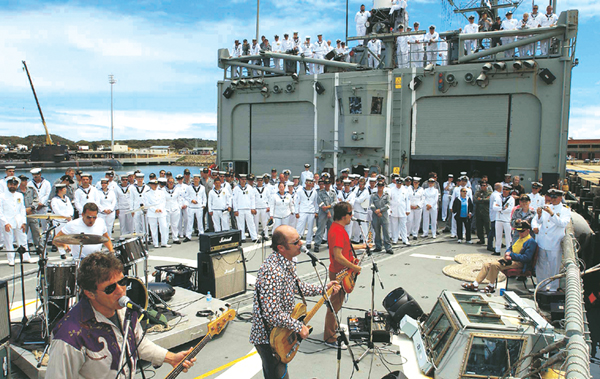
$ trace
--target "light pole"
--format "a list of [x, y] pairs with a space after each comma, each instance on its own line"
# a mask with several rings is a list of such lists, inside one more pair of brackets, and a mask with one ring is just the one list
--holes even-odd
[[113, 86], [116, 82], [115, 78], [114, 80], [114, 75], [110, 74], [112, 75], [109, 75], [109, 82], [111, 86], [111, 153], [115, 152], [114, 151], [114, 134], [113, 113]]

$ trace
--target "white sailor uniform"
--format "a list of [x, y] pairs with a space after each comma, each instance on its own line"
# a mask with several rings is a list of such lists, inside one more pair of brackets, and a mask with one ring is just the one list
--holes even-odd
[[129, 184], [125, 187], [119, 185], [115, 188], [113, 192], [115, 193], [117, 201], [117, 205], [116, 209], [119, 211], [118, 217], [120, 225], [120, 235], [126, 235], [134, 232], [133, 221], [133, 215], [131, 214], [133, 202], [133, 197], [134, 187]]
[[240, 185], [236, 186], [233, 191], [232, 206], [233, 204], [233, 211], [239, 213], [236, 217], [237, 225], [238, 229], [242, 232], [242, 237], [245, 236], [246, 223], [248, 225], [248, 229], [252, 241], [256, 241], [257, 239], [256, 227], [254, 222], [254, 218], [251, 211], [256, 209], [255, 202], [254, 189], [247, 184], [243, 187]]
[[160, 230], [161, 241], [161, 245], [165, 247], [167, 246], [168, 238], [169, 234], [167, 222], [166, 201], [165, 191], [160, 189], [152, 190], [151, 188], [149, 191], [145, 191], [143, 197], [145, 206], [147, 210], [147, 217], [154, 247], [157, 248], [159, 245], [159, 238], [158, 233]]
[[317, 192], [313, 187], [310, 191], [305, 188], [301, 188], [296, 194], [295, 203], [296, 214], [298, 215], [296, 229], [301, 238], [303, 235], [306, 228], [307, 232], [305, 241], [307, 245], [311, 245], [314, 231], [313, 229], [314, 225], [315, 217], [318, 211], [317, 200], [318, 196]]
[[194, 218], [196, 219], [199, 232], [200, 233], [204, 232], [203, 223], [203, 209], [206, 205], [207, 201], [205, 188], [200, 183], [197, 187], [193, 184], [186, 189], [186, 199], [188, 206], [188, 217], [186, 235], [185, 233], [186, 238], [191, 239], [192, 233], [193, 232]]
[[172, 234], [172, 238], [174, 242], [179, 240], [180, 230], [180, 224], [181, 210], [183, 205], [187, 205], [186, 195], [183, 191], [181, 187], [176, 187], [176, 186], [172, 189], [167, 188], [169, 187], [165, 187], [166, 207], [167, 219], [167, 223], [170, 228]]
[[215, 232], [218, 232], [230, 229], [229, 220], [228, 208], [231, 208], [231, 197], [226, 189], [217, 190], [214, 188], [209, 192], [208, 199], [208, 212], [212, 214], [212, 218], [215, 230]]
[[[97, 204], [99, 208], [98, 217], [104, 221], [108, 232], [109, 236], [112, 236], [112, 229], [114, 224], [115, 218], [115, 211], [117, 203], [115, 191], [108, 189], [107, 188], [107, 192], [99, 191], [99, 196], [100, 200], [98, 204]], [[108, 213], [105, 212], [108, 211]]]

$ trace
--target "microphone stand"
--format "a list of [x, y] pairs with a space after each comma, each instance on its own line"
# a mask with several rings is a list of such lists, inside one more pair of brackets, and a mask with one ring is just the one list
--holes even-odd
[[127, 362], [123, 362], [128, 341], [128, 335], [130, 327], [131, 321], [131, 315], [132, 311], [128, 308], [126, 311], [125, 316], [124, 328], [123, 330], [124, 336], [123, 341], [121, 346], [121, 350], [118, 367], [120, 368], [116, 375], [115, 379], [117, 379], [124, 368]]
[[359, 369], [358, 363], [361, 359], [355, 359], [354, 355], [350, 346], [349, 341], [344, 330], [341, 327], [340, 321], [338, 316], [334, 309], [329, 296], [327, 294], [326, 287], [323, 281], [320, 276], [316, 266], [317, 263], [321, 264], [325, 269], [327, 269], [323, 263], [315, 257], [309, 254], [314, 269], [323, 291], [326, 305], [328, 309], [332, 312], [336, 320], [337, 326], [336, 332], [338, 333], [337, 344], [337, 379], [341, 378], [340, 377], [341, 359], [341, 344], [345, 343], [350, 354], [353, 365], [357, 372]]
[[377, 277], [382, 289], [384, 289], [384, 286], [380, 277], [378, 267], [375, 261], [372, 253], [369, 246], [367, 236], [365, 236], [363, 230], [359, 226], [363, 240], [367, 242], [365, 243], [366, 247], [365, 252], [370, 259], [371, 260], [372, 268], [371, 295], [370, 322], [369, 340], [367, 345], [367, 349], [358, 359], [358, 361], [362, 360], [369, 352], [374, 352], [373, 335], [374, 304], [375, 286], [375, 278]]

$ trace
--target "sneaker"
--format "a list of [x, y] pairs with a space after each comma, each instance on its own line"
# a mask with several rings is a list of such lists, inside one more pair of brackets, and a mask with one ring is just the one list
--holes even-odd
[[422, 234], [421, 237], [424, 238], [428, 237], [428, 235], [426, 234]]
[[316, 253], [319, 253], [319, 246], [315, 246], [313, 251]]
[[431, 237], [434, 239], [436, 239], [436, 236], [434, 235]]
[[191, 239], [187, 237], [186, 236], [183, 240], [184, 243], [191, 241]]
[[162, 245], [161, 248], [171, 248], [171, 245], [167, 244], [166, 245]]
[[407, 241], [403, 243], [406, 244], [404, 245], [411, 246], [411, 243], [408, 241]]
[[455, 235], [450, 235], [450, 238], [457, 238], [457, 236]]
[[390, 249], [385, 251], [386, 253], [391, 255], [395, 253], [392, 251], [394, 250]]
[[463, 240], [459, 239], [457, 241], [459, 244], [463, 242], [461, 241]]
[[468, 243], [466, 244], [473, 244], [472, 240], [465, 241]]
[[[326, 342], [325, 340], [324, 344], [329, 347], [332, 348], [337, 349], [338, 347], [337, 341], [331, 342]], [[343, 344], [342, 342], [341, 346], [341, 350], [346, 350], [347, 348], [347, 347], [344, 342]]]
[[373, 252], [380, 252], [383, 250], [380, 248], [376, 248], [371, 251]]
[[480, 240], [476, 242], [478, 243], [476, 244], [480, 245], [484, 245], [485, 243], [485, 241]]
[[10, 262], [9, 260], [8, 264], [9, 266], [14, 267], [15, 266], [15, 262], [14, 261]]

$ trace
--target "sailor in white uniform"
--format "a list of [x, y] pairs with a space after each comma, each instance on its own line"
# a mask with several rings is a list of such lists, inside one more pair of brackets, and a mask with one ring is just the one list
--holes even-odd
[[98, 217], [105, 222], [106, 226], [109, 236], [112, 236], [112, 229], [114, 224], [115, 218], [115, 211], [117, 203], [116, 195], [114, 190], [109, 189], [108, 184], [109, 181], [108, 178], [101, 178], [101, 190], [99, 194], [100, 199], [98, 203], [99, 211]]
[[512, 211], [514, 207], [514, 199], [510, 194], [512, 186], [504, 185], [502, 189], [502, 195], [499, 197], [495, 197], [492, 207], [496, 213], [495, 230], [496, 231], [495, 236], [496, 240], [495, 247], [495, 251], [492, 255], [500, 255], [502, 242], [502, 234], [504, 231], [505, 246], [512, 246], [511, 227], [511, 221]]
[[296, 201], [296, 191], [294, 187], [294, 183], [291, 181], [286, 181], [287, 193], [289, 193], [294, 204], [294, 205], [291, 216], [290, 216], [288, 221], [288, 225], [294, 228], [296, 228], [297, 223], [295, 203]]
[[[186, 194], [187, 194], [187, 188], [189, 185], [184, 182], [184, 176], [180, 174], [176, 176], [177, 182], [176, 187], [181, 188], [182, 192], [186, 198], [186, 203], [182, 207], [180, 213], [179, 238], [185, 238], [185, 233], [187, 229], [187, 224], [188, 206]], [[185, 239], [184, 242], [188, 242]]]
[[[519, 24], [518, 20], [512, 18], [513, 13], [509, 10], [506, 14], [506, 19], [502, 21], [501, 30], [508, 31], [513, 31], [518, 29]], [[510, 36], [508, 37], [501, 37], [502, 45], [506, 45], [515, 41], [516, 37], [514, 36]], [[513, 49], [509, 49], [504, 52], [506, 58], [513, 57], [515, 53], [514, 47]]]
[[438, 48], [439, 34], [435, 30], [435, 26], [431, 25], [429, 28], [429, 33], [425, 33], [424, 42], [426, 49], [425, 53], [426, 57], [425, 59], [427, 63], [431, 63], [435, 65], [437, 61], [438, 52]]
[[[540, 16], [540, 23], [541, 27], [552, 27], [556, 26], [558, 20], [558, 16], [553, 12], [553, 8], [549, 5], [547, 8], [547, 14]], [[541, 55], [547, 55], [549, 51], [550, 40], [545, 40], [540, 41]]]
[[[462, 34], [469, 34], [478, 33], [479, 29], [479, 24], [474, 23], [475, 17], [471, 14], [468, 19], [469, 23], [463, 28]], [[477, 48], [477, 40], [465, 40], [464, 44], [466, 52], [466, 56], [472, 54]]]
[[207, 201], [205, 187], [200, 183], [201, 175], [199, 174], [193, 174], [193, 183], [187, 187], [185, 198], [188, 205], [187, 209], [188, 213], [187, 230], [186, 230], [184, 242], [190, 242], [193, 230], [194, 220], [196, 220], [199, 233], [203, 233], [203, 209], [206, 205]]
[[365, 178], [361, 177], [358, 182], [359, 184], [354, 193], [354, 200], [352, 204], [353, 208], [353, 217], [358, 221], [353, 221], [353, 224], [351, 237], [351, 241], [361, 241], [365, 244], [368, 237], [369, 226], [368, 219], [368, 211], [370, 207], [370, 195], [369, 189], [365, 186], [366, 182]]
[[[328, 46], [326, 42], [322, 38], [322, 34], [317, 34], [318, 39], [312, 46], [313, 58], [318, 59], [325, 59], [325, 56], [328, 52]], [[322, 74], [324, 71], [324, 66], [319, 64], [313, 64], [313, 70], [312, 74]]]
[[[365, 6], [364, 4], [360, 6], [360, 11], [357, 12], [355, 16], [356, 30], [356, 36], [365, 36], [367, 32], [366, 22], [367, 22], [369, 17], [371, 17], [371, 13], [367, 11], [365, 11]], [[362, 45], [362, 41], [359, 41], [359, 45]]]
[[254, 221], [256, 226], [257, 234], [260, 234], [260, 228], [259, 224], [262, 225], [265, 240], [268, 240], [269, 232], [268, 228], [269, 214], [270, 210], [269, 208], [270, 192], [268, 188], [264, 185], [264, 176], [268, 176], [266, 173], [265, 175], [257, 177], [257, 182], [256, 186], [254, 190], [256, 213], [254, 216]]
[[91, 185], [91, 175], [88, 173], [82, 173], [81, 176], [80, 187], [75, 191], [74, 196], [74, 205], [80, 215], [82, 214], [83, 208], [87, 203], [92, 202], [98, 205], [99, 199], [100, 201], [98, 190]]
[[410, 237], [412, 234], [413, 240], [417, 240], [419, 228], [420, 228], [421, 221], [424, 204], [424, 189], [420, 185], [421, 177], [413, 177], [412, 186], [407, 189], [409, 191], [409, 195], [411, 211], [407, 221], [407, 231]]
[[245, 174], [240, 174], [240, 184], [234, 188], [232, 202], [234, 214], [236, 218], [238, 228], [242, 233], [242, 239], [245, 239], [245, 229], [247, 224], [251, 240], [256, 243], [257, 239], [257, 231], [253, 216], [256, 212], [254, 189], [247, 184]]
[[424, 191], [423, 195], [424, 199], [423, 204], [424, 204], [423, 211], [423, 232], [422, 237], [427, 237], [431, 225], [432, 236], [434, 240], [436, 238], [437, 230], [438, 203], [439, 199], [439, 191], [436, 187], [436, 180], [433, 178], [429, 178], [427, 184], [428, 182], [428, 187]]
[[[17, 177], [12, 176], [5, 179], [7, 190], [0, 194], [0, 227], [2, 231], [4, 241], [8, 250], [12, 251], [14, 242], [16, 242], [17, 246], [27, 249], [26, 220], [26, 212], [24, 204], [24, 198], [23, 194], [17, 191], [20, 181]], [[9, 266], [14, 266], [15, 262], [15, 252], [8, 252], [7, 257]], [[31, 258], [29, 253], [23, 253], [23, 261], [26, 263], [31, 263]]]
[[[536, 240], [538, 244], [539, 249], [536, 267], [536, 278], [539, 284], [546, 279], [559, 273], [562, 257], [562, 247], [561, 242], [566, 233], [566, 229], [571, 219], [571, 210], [562, 203], [564, 192], [559, 190], [551, 189], [548, 192], [551, 199], [551, 204], [546, 205], [542, 208], [538, 208], [532, 222], [532, 228], [534, 219], [537, 222], [539, 230]], [[557, 291], [559, 283], [558, 279], [546, 284], [540, 288], [550, 291]]]
[[[41, 168], [35, 168], [29, 171], [32, 174], [33, 178], [32, 180], [28, 182], [28, 186], [32, 188], [36, 191], [38, 195], [39, 201], [38, 209], [36, 210], [36, 214], [44, 214], [48, 213], [48, 209], [47, 205], [50, 199], [52, 186], [50, 182], [41, 176]], [[42, 219], [41, 222], [42, 230], [47, 230], [48, 224], [47, 220]]]
[[133, 215], [134, 233], [139, 234], [146, 234], [148, 230], [144, 222], [144, 216], [145, 210], [139, 208], [144, 207], [144, 196], [146, 192], [150, 191], [150, 187], [144, 183], [144, 173], [136, 173], [135, 176], [136, 183], [133, 187], [132, 194], [132, 212], [136, 212]]
[[6, 181], [9, 177], [13, 177], [15, 173], [16, 166], [7, 166], [5, 167], [5, 171], [6, 175], [5, 178], [0, 179], [0, 195], [5, 192], [8, 192], [8, 189]]
[[543, 208], [545, 205], [545, 199], [543, 195], [541, 195], [540, 191], [542, 187], [543, 187], [541, 183], [537, 182], [532, 182], [532, 191], [533, 192], [528, 195], [530, 199], [530, 206], [535, 212], [539, 208]]
[[143, 198], [144, 200], [144, 206], [147, 210], [147, 217], [153, 244], [155, 248], [159, 248], [159, 230], [161, 247], [169, 247], [168, 242], [169, 230], [168, 232], [166, 205], [166, 192], [158, 188], [158, 179], [154, 179], [149, 181], [150, 190], [144, 192]]
[[[343, 186], [343, 190], [338, 192], [337, 197], [338, 202], [346, 202], [350, 204], [354, 203], [355, 194], [351, 187], [352, 181], [351, 179], [342, 179]], [[352, 234], [352, 230], [354, 226], [351, 220], [350, 223], [344, 227], [349, 236], [353, 235]]]
[[[448, 212], [450, 204], [450, 199], [454, 189], [455, 185], [453, 178], [453, 174], [448, 174], [448, 178], [446, 182], [443, 183], [442, 208], [442, 213], [441, 217], [442, 221], [447, 221]], [[450, 229], [447, 227], [448, 231]]]
[[209, 214], [212, 218], [215, 230], [217, 232], [229, 230], [229, 213], [231, 210], [231, 197], [229, 193], [221, 187], [221, 179], [217, 176], [214, 180], [214, 188], [209, 191], [208, 200], [208, 210]]
[[[403, 35], [405, 36], [398, 36], [396, 39], [397, 68], [409, 68], [409, 50], [410, 52], [409, 43], [409, 36]], [[398, 30], [399, 33], [403, 33], [405, 31], [403, 25], [399, 25]]]
[[67, 191], [67, 185], [61, 183], [56, 185], [56, 195], [52, 198], [51, 203], [52, 213], [57, 215], [64, 216], [66, 219], [57, 219], [53, 221], [57, 224], [56, 233], [60, 231], [66, 223], [72, 220], [74, 213], [74, 208], [70, 200], [66, 195]]
[[307, 178], [305, 182], [305, 187], [298, 190], [295, 199], [295, 206], [297, 222], [296, 229], [301, 238], [303, 237], [305, 229], [307, 231], [305, 240], [307, 249], [311, 250], [314, 230], [313, 230], [315, 219], [318, 214], [318, 207], [317, 203], [318, 197], [317, 191], [313, 187], [314, 183], [312, 178]]
[[274, 231], [279, 225], [289, 225], [290, 220], [294, 212], [294, 200], [292, 195], [286, 191], [284, 183], [280, 182], [278, 185], [278, 191], [272, 194], [271, 194], [269, 206], [269, 213], [270, 219], [274, 221], [272, 227]]
[[114, 190], [117, 200], [116, 215], [118, 217], [120, 225], [120, 235], [126, 235], [134, 232], [133, 221], [133, 215], [131, 214], [133, 203], [133, 193], [134, 189], [133, 185], [129, 184], [127, 175], [120, 178], [121, 183]]
[[[409, 37], [410, 50], [411, 54], [410, 59], [411, 57], [411, 67], [423, 67], [423, 36], [416, 34]], [[419, 31], [419, 23], [415, 22], [413, 26], [415, 32]]]
[[380, 64], [380, 60], [377, 60], [381, 58], [382, 45], [382, 41], [373, 37], [367, 44], [367, 48], [369, 49], [368, 56], [368, 63], [369, 67], [374, 68], [378, 68]]
[[390, 200], [390, 206], [389, 213], [390, 217], [391, 240], [393, 244], [397, 244], [400, 238], [405, 245], [410, 245], [408, 238], [407, 227], [406, 223], [411, 210], [410, 207], [410, 200], [408, 191], [402, 184], [402, 180], [397, 180], [395, 187], [391, 189], [389, 194]]
[[186, 195], [181, 187], [175, 185], [175, 179], [171, 176], [167, 181], [167, 185], [164, 189], [166, 200], [166, 205], [167, 221], [172, 234], [172, 240], [174, 244], [182, 244], [179, 239], [180, 231], [180, 220], [182, 207], [187, 204]]

